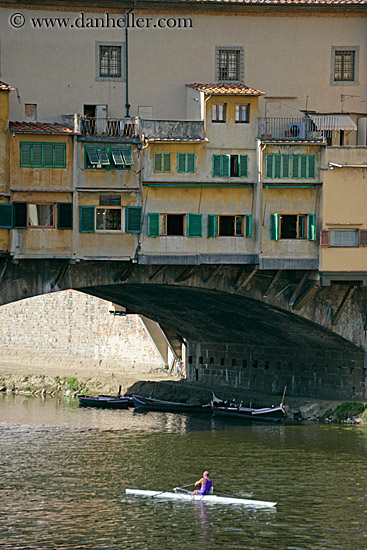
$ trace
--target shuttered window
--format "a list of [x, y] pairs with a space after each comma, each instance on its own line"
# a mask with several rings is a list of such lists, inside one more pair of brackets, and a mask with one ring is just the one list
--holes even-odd
[[271, 236], [271, 240], [288, 239], [296, 239], [303, 240], [307, 239], [311, 241], [316, 240], [316, 214], [280, 214], [276, 213], [271, 215], [270, 224]]
[[248, 175], [248, 156], [246, 155], [239, 155], [239, 177], [247, 177]]
[[271, 215], [271, 240], [279, 240], [280, 236], [280, 214], [276, 213], [272, 214]]
[[171, 154], [169, 153], [154, 153], [154, 160], [153, 158], [154, 166], [154, 172], [171, 172]]
[[236, 237], [243, 236], [247, 238], [252, 237], [252, 215], [212, 215], [208, 215], [208, 237], [211, 238], [219, 236], [224, 237]]
[[195, 172], [195, 154], [193, 153], [177, 153], [177, 172], [187, 172], [191, 173]]
[[281, 179], [285, 179], [289, 178], [290, 159], [290, 155], [286, 154], [267, 154], [265, 158], [265, 177], [268, 178]]
[[217, 236], [218, 228], [218, 216], [216, 215], [208, 215], [208, 237], [210, 238], [215, 237]]
[[141, 233], [142, 219], [142, 208], [137, 206], [126, 206], [126, 233]]
[[159, 213], [149, 213], [148, 216], [148, 236], [151, 237], [159, 237], [159, 219], [160, 217]]
[[79, 206], [79, 228], [80, 232], [85, 233], [95, 232], [95, 206]]
[[40, 143], [20, 142], [20, 167], [45, 168], [66, 168], [66, 144], [62, 143]]
[[64, 230], [68, 229], [72, 229], [72, 221], [73, 207], [72, 203], [57, 203], [57, 225], [58, 229], [62, 229]]
[[300, 155], [292, 155], [292, 178], [297, 179], [302, 179], [306, 178], [310, 179], [314, 179], [316, 175], [316, 159], [315, 155], [304, 154]]
[[187, 236], [190, 237], [202, 237], [202, 214], [189, 214], [191, 213], [187, 214]]
[[26, 228], [27, 226], [27, 203], [25, 202], [14, 202], [13, 205], [13, 227], [16, 228]]
[[12, 228], [13, 226], [13, 205], [11, 204], [0, 204], [0, 228]]
[[85, 151], [85, 169], [123, 170], [130, 170], [134, 164], [131, 147], [129, 146], [85, 146], [84, 153]]
[[230, 155], [213, 155], [212, 162], [213, 164], [212, 169], [212, 173], [213, 177], [230, 177]]
[[312, 241], [316, 240], [316, 214], [309, 214], [308, 217], [308, 240]]

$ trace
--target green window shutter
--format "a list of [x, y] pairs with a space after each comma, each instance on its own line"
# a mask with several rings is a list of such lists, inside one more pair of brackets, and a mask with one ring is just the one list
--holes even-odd
[[103, 166], [108, 166], [110, 165], [110, 161], [108, 156], [106, 147], [96, 147], [96, 151], [99, 159], [99, 163]]
[[54, 148], [52, 143], [47, 143], [43, 144], [43, 163], [42, 163], [44, 167], [51, 167], [51, 169], [54, 165]]
[[73, 217], [73, 207], [72, 203], [57, 203], [57, 225], [58, 229], [62, 229], [64, 230], [69, 229], [73, 229], [73, 225], [72, 221]]
[[126, 233], [141, 233], [142, 221], [142, 208], [138, 206], [126, 206]]
[[187, 214], [187, 236], [190, 237], [202, 237], [202, 214]]
[[280, 234], [280, 215], [277, 213], [273, 213], [275, 214], [271, 214], [271, 240], [279, 240]]
[[316, 156], [312, 154], [310, 155], [308, 155], [308, 177], [311, 178], [315, 178], [316, 176]]
[[282, 162], [281, 155], [277, 154], [275, 155], [274, 156], [274, 173], [273, 177], [278, 179], [282, 177]]
[[181, 153], [177, 153], [177, 172], [187, 172], [186, 165], [186, 154]]
[[116, 146], [111, 146], [111, 148], [110, 149], [113, 161], [116, 166], [123, 166], [125, 165], [124, 158], [122, 155], [122, 153], [120, 147]]
[[154, 153], [154, 171], [157, 172], [161, 172], [162, 170], [162, 157], [163, 157], [162, 153]]
[[282, 178], [289, 178], [290, 160], [290, 155], [286, 154], [282, 154], [284, 155], [281, 155], [282, 165]]
[[208, 215], [208, 237], [217, 237], [217, 229], [218, 219], [217, 215]]
[[292, 171], [291, 169], [292, 178], [297, 179], [300, 177], [300, 171], [299, 167], [300, 159], [300, 155], [292, 155]]
[[239, 155], [239, 176], [242, 177], [247, 177], [248, 175], [248, 156], [246, 155]]
[[32, 148], [32, 144], [24, 142], [20, 142], [20, 166], [23, 167], [30, 167], [32, 166], [31, 157]]
[[303, 178], [307, 178], [308, 172], [308, 155], [300, 155], [301, 159], [300, 168], [300, 177]]
[[13, 227], [16, 228], [26, 228], [27, 226], [27, 203], [25, 202], [14, 202], [13, 205]]
[[229, 177], [230, 175], [230, 155], [222, 155], [222, 176], [225, 177]]
[[268, 178], [273, 178], [274, 176], [274, 171], [273, 167], [274, 161], [274, 155], [272, 154], [267, 154], [265, 157], [265, 177]]
[[39, 143], [33, 143], [32, 146], [32, 153], [31, 157], [32, 167], [42, 167], [43, 165], [43, 144]]
[[89, 233], [95, 231], [95, 206], [79, 206], [79, 228], [80, 232], [85, 232]]
[[212, 159], [213, 166], [212, 167], [212, 173], [213, 177], [219, 177], [222, 175], [221, 170], [222, 163], [221, 160], [221, 155], [217, 155], [213, 154]]
[[171, 154], [167, 153], [164, 153], [163, 156], [163, 171], [166, 172], [170, 172], [171, 170]]
[[12, 228], [13, 226], [13, 205], [11, 204], [0, 204], [0, 228]]
[[252, 237], [252, 215], [246, 215], [245, 218], [245, 235], [243, 235], [247, 238]]
[[86, 145], [85, 150], [89, 164], [93, 165], [98, 165], [99, 163], [99, 157], [97, 153], [96, 147], [92, 146], [87, 146]]
[[194, 153], [190, 153], [188, 154], [187, 155], [187, 172], [194, 173], [195, 171], [195, 155]]
[[315, 241], [316, 239], [316, 214], [308, 214], [308, 240]]
[[130, 146], [121, 146], [121, 148], [120, 149], [124, 159], [125, 166], [133, 166], [134, 164], [131, 148]]
[[66, 168], [66, 144], [61, 143], [57, 143], [55, 144], [54, 145], [54, 167], [59, 168]]
[[149, 213], [148, 216], [148, 236], [151, 237], [159, 237], [159, 213]]

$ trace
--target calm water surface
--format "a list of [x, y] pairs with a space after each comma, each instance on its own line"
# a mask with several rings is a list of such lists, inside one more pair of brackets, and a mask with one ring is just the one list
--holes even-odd
[[[0, 395], [0, 549], [150, 549], [202, 549], [311, 550], [367, 549], [367, 428], [331, 426], [290, 426], [259, 424], [238, 425], [212, 419], [162, 413], [139, 414], [132, 411], [107, 411], [92, 409], [79, 409], [75, 401]], [[275, 511], [240, 507], [177, 502], [125, 497], [124, 488], [168, 489], [197, 480], [206, 468], [213, 474], [215, 488], [262, 500], [278, 501]]]

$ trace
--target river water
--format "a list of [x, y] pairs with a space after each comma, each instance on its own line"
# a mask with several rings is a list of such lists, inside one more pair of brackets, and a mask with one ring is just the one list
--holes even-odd
[[[306, 425], [235, 424], [204, 417], [156, 413], [79, 409], [76, 400], [0, 395], [0, 549], [55, 549], [199, 549], [312, 550], [367, 549], [367, 427], [354, 426]], [[125, 488], [167, 490], [199, 479], [204, 469], [209, 469], [216, 489], [256, 499], [277, 502], [276, 510], [125, 497]]]

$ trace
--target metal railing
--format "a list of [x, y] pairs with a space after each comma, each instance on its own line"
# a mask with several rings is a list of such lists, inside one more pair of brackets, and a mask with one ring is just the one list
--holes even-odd
[[84, 136], [112, 137], [133, 138], [139, 137], [139, 119], [134, 117], [128, 117], [119, 119], [113, 118], [98, 118], [80, 117], [80, 134]]
[[258, 119], [258, 138], [265, 140], [323, 140], [325, 132], [321, 130], [318, 130], [313, 122], [310, 118], [293, 118], [289, 117], [285, 118], [269, 117], [262, 117]]

